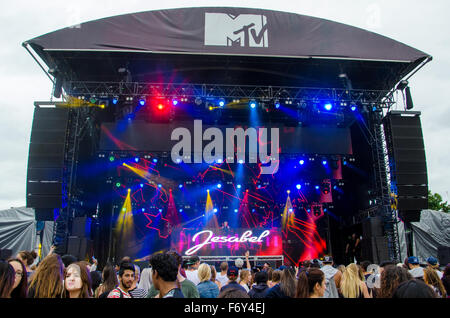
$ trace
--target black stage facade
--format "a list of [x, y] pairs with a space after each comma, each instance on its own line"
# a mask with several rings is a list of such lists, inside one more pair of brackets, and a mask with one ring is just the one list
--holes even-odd
[[400, 91], [408, 97], [408, 110], [412, 105], [406, 80], [432, 59], [429, 55], [386, 37], [336, 22], [284, 12], [244, 8], [184, 8], [136, 13], [102, 19], [63, 29], [24, 42], [24, 46], [41, 66], [53, 83], [53, 96], [64, 101], [36, 101], [30, 148], [27, 183], [27, 207], [35, 207], [38, 219], [55, 220], [54, 240], [58, 252], [75, 254], [81, 258], [94, 254], [101, 262], [116, 261], [126, 255], [140, 261], [155, 252], [172, 248], [184, 256], [199, 255], [205, 258], [236, 258], [249, 249], [255, 260], [276, 260], [291, 265], [332, 253], [338, 263], [349, 262], [344, 252], [347, 237], [354, 233], [362, 237], [367, 255], [359, 255], [372, 260], [398, 259], [397, 214], [406, 222], [414, 220], [419, 210], [426, 207], [427, 185], [426, 168], [419, 112], [392, 112], [396, 105], [395, 92]]

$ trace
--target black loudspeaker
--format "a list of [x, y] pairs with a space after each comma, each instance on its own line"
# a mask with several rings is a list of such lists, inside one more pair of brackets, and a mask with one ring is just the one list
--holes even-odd
[[38, 221], [54, 221], [54, 213], [53, 209], [35, 209], [35, 220]]
[[92, 240], [89, 239], [84, 237], [73, 236], [69, 236], [68, 241], [67, 255], [68, 254], [70, 254], [76, 257], [79, 261], [92, 258], [93, 253], [93, 245]]
[[363, 260], [368, 260], [375, 264], [379, 264], [384, 261], [390, 260], [388, 245], [388, 241], [386, 237], [380, 236], [382, 237], [372, 237], [364, 238], [361, 242], [362, 252], [362, 256]]
[[12, 250], [10, 249], [0, 249], [0, 260], [6, 260], [10, 258], [11, 258], [12, 254]]
[[428, 182], [425, 151], [420, 118], [420, 112], [413, 112], [391, 111], [383, 118], [383, 123], [390, 164], [391, 176], [391, 183], [397, 187], [397, 207], [400, 216], [404, 221], [411, 222], [420, 221], [420, 211], [428, 208]]
[[87, 217], [77, 217], [73, 219], [71, 235], [73, 236], [84, 237], [90, 237], [91, 218]]
[[62, 183], [65, 147], [66, 133], [68, 121], [68, 110], [57, 108], [45, 108], [35, 107], [31, 133], [28, 162], [27, 181], [27, 202], [26, 206], [38, 209], [49, 209], [60, 208], [62, 205]]
[[363, 231], [363, 236], [364, 238], [368, 238], [378, 236], [382, 236], [383, 234], [383, 225], [382, 221], [380, 217], [371, 217], [364, 219], [362, 223]]
[[411, 109], [414, 107], [412, 98], [409, 86], [408, 87], [407, 86], [405, 90], [406, 98], [406, 109], [410, 110]]
[[450, 264], [450, 246], [439, 246], [438, 249], [438, 259], [439, 263], [441, 266], [445, 266], [448, 264]]

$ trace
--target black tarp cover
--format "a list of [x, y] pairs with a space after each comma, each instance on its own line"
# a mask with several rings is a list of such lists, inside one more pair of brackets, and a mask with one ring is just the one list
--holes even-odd
[[198, 7], [152, 11], [128, 14], [101, 19], [66, 28], [37, 37], [27, 42], [36, 50], [53, 51], [94, 51], [171, 53], [194, 54], [246, 55], [306, 58], [310, 57], [402, 62], [413, 63], [428, 57], [428, 54], [394, 40], [366, 30], [327, 20], [308, 16], [284, 12], [249, 8], [213, 7]]

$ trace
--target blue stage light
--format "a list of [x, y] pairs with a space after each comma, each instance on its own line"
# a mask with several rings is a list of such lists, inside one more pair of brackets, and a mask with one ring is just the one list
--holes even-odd
[[141, 183], [140, 186], [142, 189], [144, 186], [144, 184]]
[[178, 103], [178, 100], [177, 99], [174, 99], [173, 98], [172, 103], [175, 107]]
[[261, 187], [261, 185], [258, 185], [257, 188], [260, 189]]
[[162, 209], [159, 209], [160, 214], [162, 211]]
[[219, 188], [219, 189], [223, 186], [220, 184], [221, 183], [217, 184], [217, 188]]
[[157, 163], [158, 161], [159, 160], [155, 158], [151, 161], [153, 161], [153, 163]]
[[307, 209], [307, 212], [310, 213], [311, 211], [311, 209]]
[[237, 213], [238, 211], [238, 209], [234, 209], [234, 212]]
[[331, 103], [327, 103], [324, 105], [324, 109], [328, 111], [330, 111], [333, 107]]
[[222, 159], [218, 159], [217, 162], [218, 163], [223, 163], [223, 160]]
[[238, 161], [239, 164], [243, 164], [244, 163], [244, 159], [243, 161], [242, 159]]
[[319, 186], [317, 184], [315, 187], [316, 190], [319, 190]]
[[293, 209], [291, 208], [289, 208], [289, 212], [293, 212]]
[[183, 212], [183, 209], [180, 208], [179, 211], [180, 213]]
[[139, 157], [135, 157], [134, 160], [136, 163], [139, 162], [140, 158]]
[[145, 99], [141, 98], [139, 101], [139, 104], [142, 106], [144, 106], [146, 102]]
[[301, 189], [301, 185], [299, 184], [297, 184], [296, 187], [299, 191]]
[[158, 188], [161, 188], [163, 186], [160, 184], [158, 184]]
[[115, 106], [118, 102], [118, 99], [119, 98], [115, 97], [112, 99], [112, 102]]
[[356, 111], [357, 107], [354, 105], [351, 106], [351, 111]]
[[238, 183], [237, 188], [240, 189], [241, 187], [240, 183], [239, 185]]
[[144, 212], [145, 210], [145, 208], [142, 208], [141, 211]]
[[179, 186], [178, 186], [180, 189], [183, 188], [183, 184], [179, 184]]
[[275, 102], [275, 108], [278, 109], [279, 109], [281, 105], [279, 101], [277, 99]]
[[324, 166], [327, 165], [327, 161], [325, 160], [323, 160], [322, 163]]
[[215, 213], [217, 213], [218, 209], [217, 211], [217, 208], [214, 208], [213, 211]]
[[224, 107], [225, 105], [225, 100], [224, 99], [220, 99], [218, 103], [219, 107]]
[[345, 159], [343, 162], [343, 165], [347, 165], [347, 161]]
[[299, 163], [301, 165], [302, 165], [306, 162], [304, 160], [300, 160]]
[[253, 110], [255, 108], [257, 104], [255, 100], [251, 100], [249, 103], [249, 105]]

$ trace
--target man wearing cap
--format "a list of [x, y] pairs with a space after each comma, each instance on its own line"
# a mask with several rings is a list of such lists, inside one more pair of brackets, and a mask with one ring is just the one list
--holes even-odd
[[423, 280], [424, 273], [423, 269], [420, 265], [419, 259], [415, 256], [410, 256], [408, 259], [409, 268], [410, 268], [409, 272], [415, 279], [419, 279]]
[[188, 260], [189, 261], [185, 264], [188, 265], [188, 269], [185, 271], [186, 277], [186, 278], [192, 282], [196, 285], [198, 285], [200, 282], [198, 275], [198, 268], [200, 264], [200, 260], [198, 256], [193, 256]]
[[428, 257], [426, 261], [428, 266], [434, 269], [436, 272], [440, 280], [441, 278], [442, 280], [443, 274], [440, 270], [439, 272], [439, 265], [438, 261], [435, 257], [431, 256], [429, 257]]
[[326, 288], [323, 298], [339, 298], [338, 292], [338, 288], [339, 288], [342, 275], [341, 271], [340, 271], [333, 267], [333, 258], [330, 256], [325, 256], [322, 262], [324, 267], [320, 268], [325, 275], [326, 284]]
[[230, 288], [238, 289], [243, 291], [243, 292], [247, 293], [245, 289], [237, 282], [237, 279], [239, 275], [239, 271], [237, 267], [233, 266], [230, 266], [227, 271], [228, 283], [229, 284], [227, 284], [221, 288], [220, 293]]

